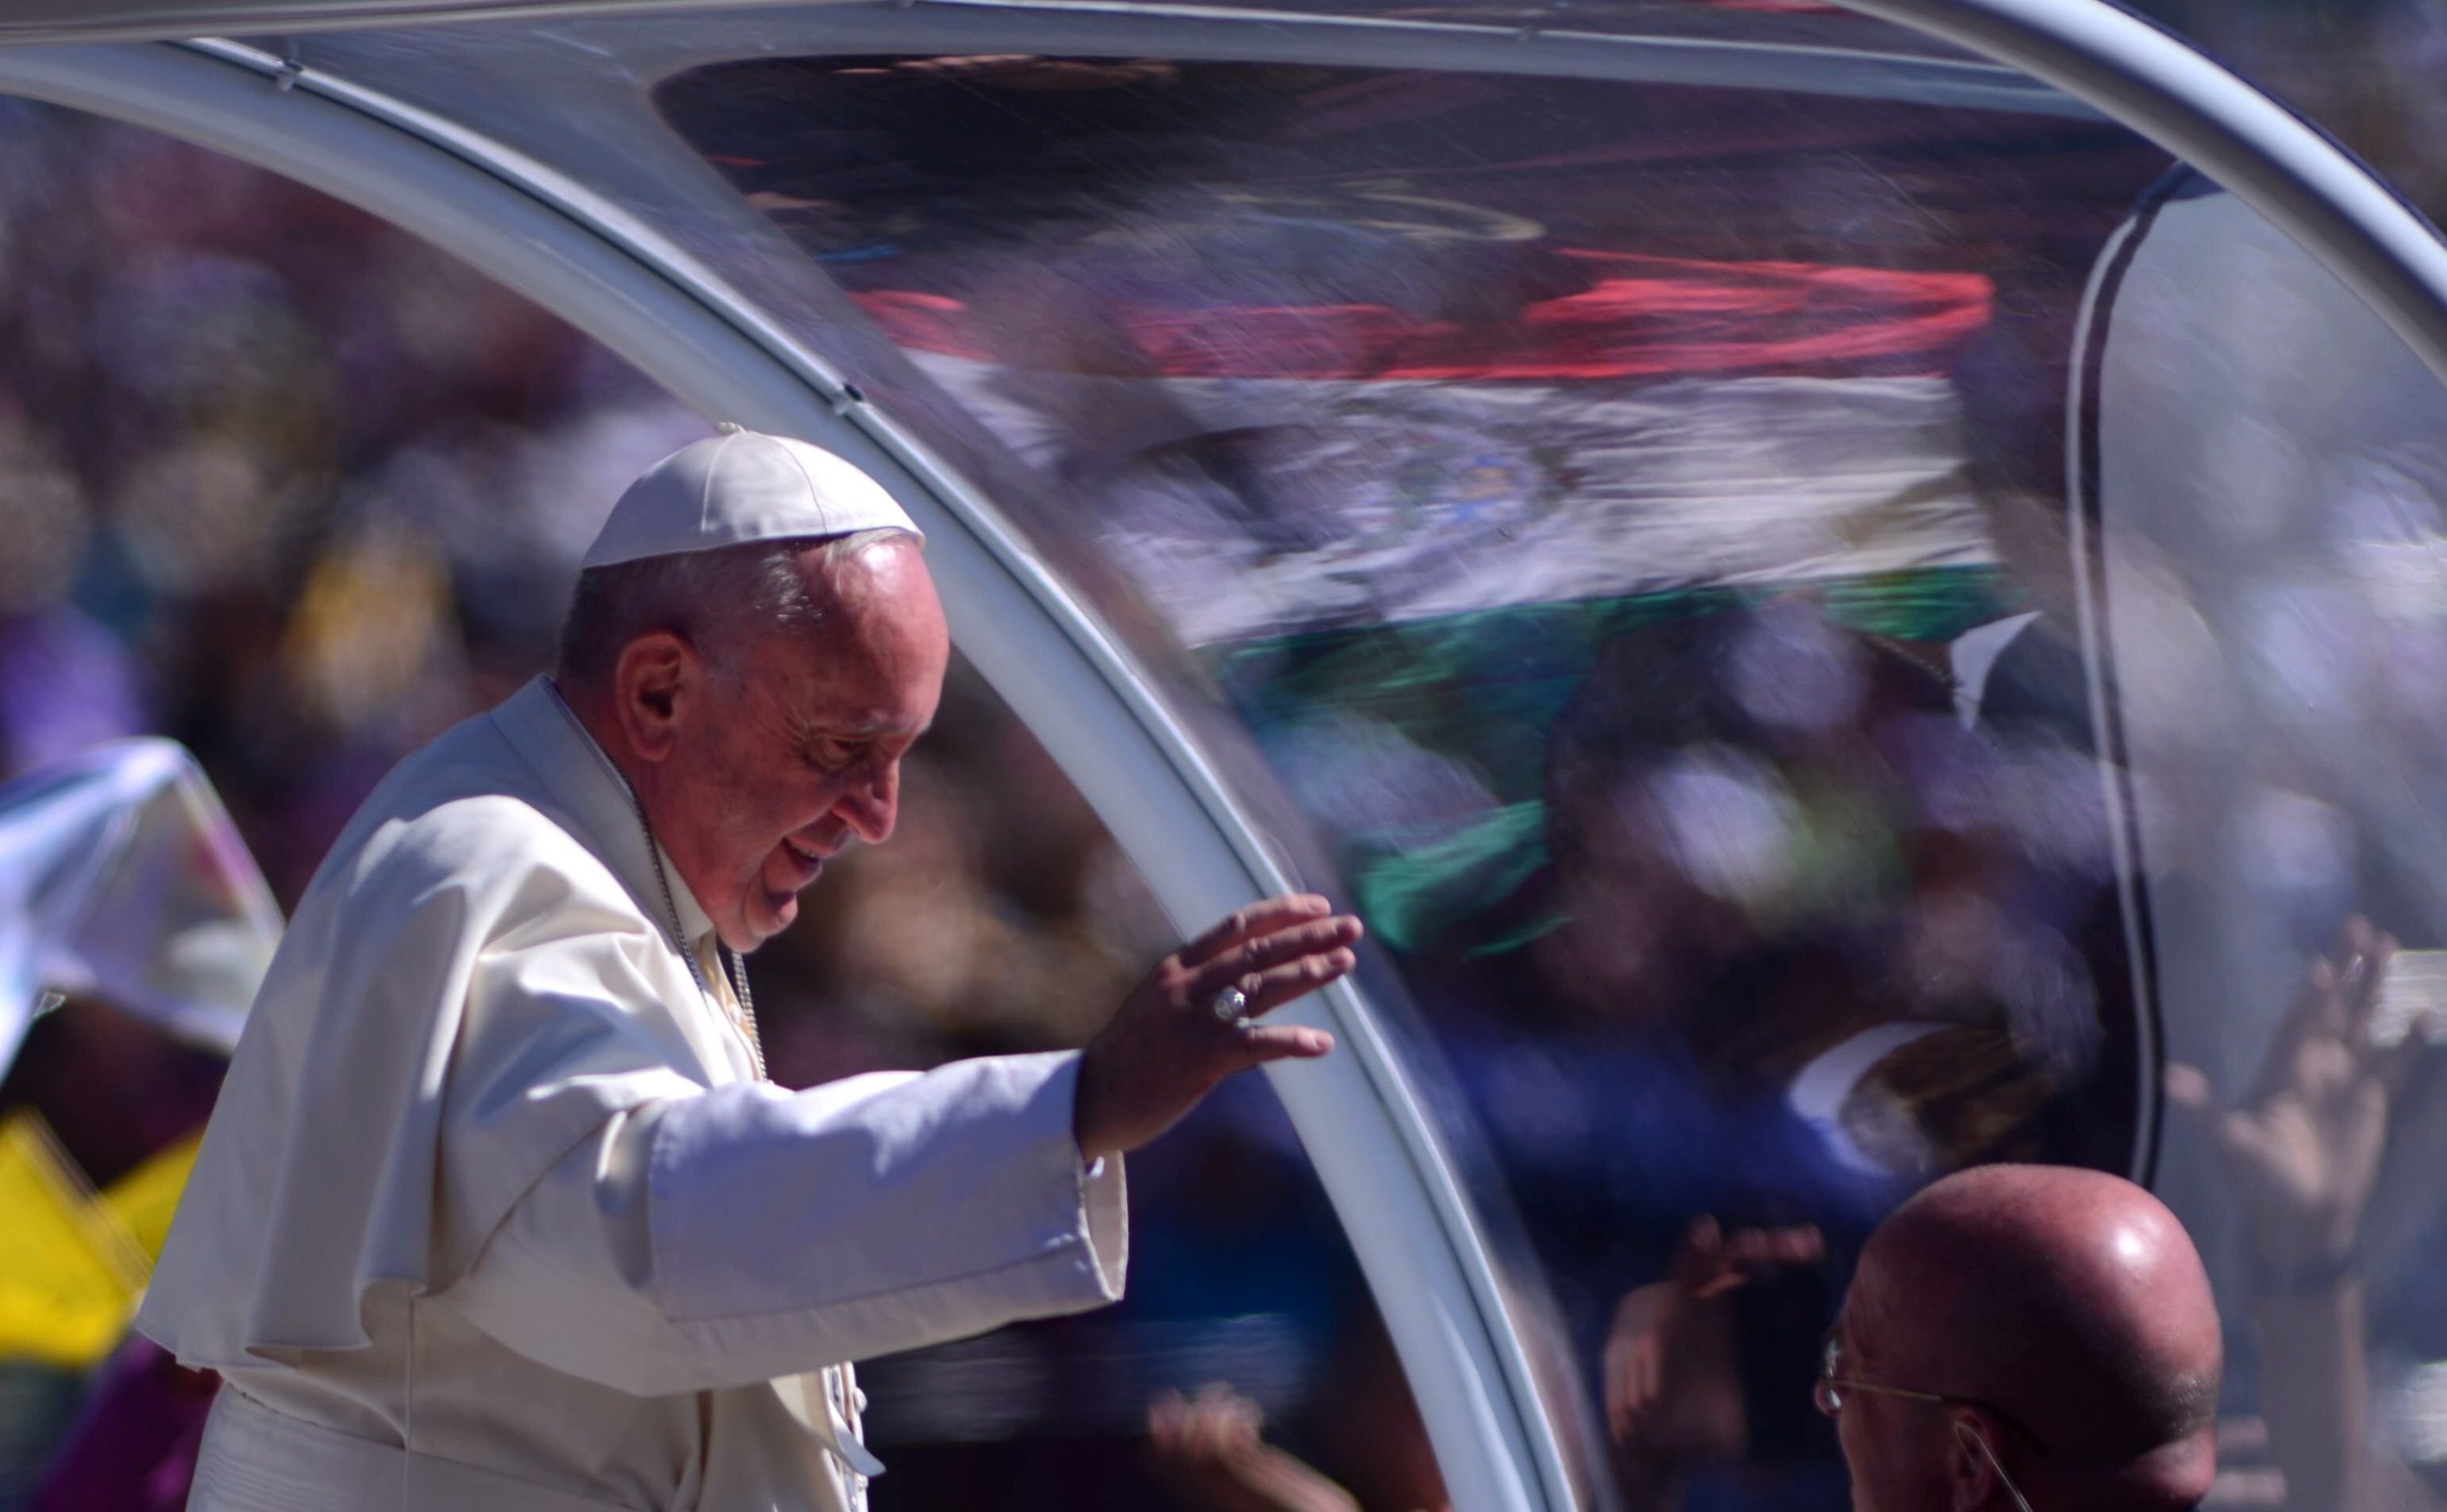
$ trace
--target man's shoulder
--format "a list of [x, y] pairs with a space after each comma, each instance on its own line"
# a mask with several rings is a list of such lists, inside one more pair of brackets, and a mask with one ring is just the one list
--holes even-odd
[[462, 791], [427, 794], [427, 800], [376, 818], [357, 848], [350, 872], [361, 878], [374, 871], [429, 874], [437, 878], [462, 874], [494, 876], [539, 867], [600, 871], [603, 865], [569, 829], [551, 815], [534, 794], [471, 786]]
[[575, 832], [552, 792], [486, 714], [464, 722], [402, 762], [370, 795], [340, 838], [308, 895], [334, 891], [360, 895], [370, 886], [422, 892], [437, 886], [502, 885], [541, 868], [612, 885], [609, 872]]

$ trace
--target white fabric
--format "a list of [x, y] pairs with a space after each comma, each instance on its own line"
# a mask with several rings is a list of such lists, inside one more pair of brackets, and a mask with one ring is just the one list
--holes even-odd
[[45, 992], [100, 996], [185, 1040], [228, 1053], [283, 929], [279, 912], [258, 870], [194, 757], [176, 742], [145, 737], [96, 747], [66, 762], [0, 785], [0, 1071], [6, 1070]]
[[[855, 1387], [838, 1364], [1119, 1296], [1127, 1228], [1119, 1162], [1084, 1170], [1070, 1132], [1075, 1055], [1021, 1056], [854, 1079], [795, 1094], [752, 1080], [747, 1043], [699, 991], [669, 936], [648, 844], [616, 772], [542, 680], [403, 763], [352, 821], [309, 890], [256, 1002], [138, 1324], [187, 1364], [221, 1370], [247, 1406], [216, 1412], [198, 1509], [265, 1512], [294, 1504], [426, 1512], [469, 1504], [437, 1486], [465, 1471], [612, 1507], [835, 1510], [861, 1499]], [[684, 917], [705, 917], [673, 876]]]
[[582, 559], [582, 568], [592, 568], [758, 540], [838, 536], [873, 528], [893, 528], [921, 534], [889, 493], [846, 460], [805, 442], [734, 428], [682, 448], [648, 470], [623, 494]]
[[426, 1453], [413, 1455], [268, 1408], [234, 1383], [216, 1395], [190, 1491], [190, 1508], [240, 1506], [264, 1512], [386, 1512], [408, 1504], [446, 1505], [458, 1512], [621, 1512], [624, 1503], [571, 1495]]

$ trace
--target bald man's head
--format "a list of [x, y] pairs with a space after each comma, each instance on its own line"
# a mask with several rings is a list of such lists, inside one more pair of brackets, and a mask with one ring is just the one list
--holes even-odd
[[1973, 1467], [1962, 1426], [1968, 1424], [1998, 1450], [2027, 1495], [2034, 1482], [2079, 1492], [2081, 1504], [2100, 1508], [2187, 1508], [2206, 1493], [2214, 1464], [2210, 1438], [2222, 1369], [2221, 1333], [2205, 1270], [2177, 1219], [2145, 1190], [2115, 1177], [2066, 1167], [1984, 1166], [1940, 1181], [1896, 1210], [1866, 1246], [1842, 1318], [1847, 1372], [1859, 1379], [1970, 1403], [1956, 1408], [1864, 1394], [1847, 1399], [1843, 1435], [1860, 1508], [1902, 1512], [1966, 1505], [1958, 1473]]

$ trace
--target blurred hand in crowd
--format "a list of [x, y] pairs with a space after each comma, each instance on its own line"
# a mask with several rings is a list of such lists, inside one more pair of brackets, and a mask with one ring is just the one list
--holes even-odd
[[2372, 1431], [2366, 1304], [2360, 1272], [2362, 1229], [2390, 1141], [2391, 1118], [2426, 1048], [2429, 1025], [2418, 1014], [2397, 1045], [2376, 1044], [2372, 1028], [2397, 942], [2359, 917], [2345, 921], [2330, 953], [2312, 962], [2272, 1040], [2255, 1087], [2238, 1106], [2222, 1110], [2209, 1077], [2192, 1065], [2172, 1064], [2164, 1076], [2168, 1096], [2214, 1146], [2244, 1219], [2253, 1257], [2249, 1302], [2261, 1343], [2261, 1410], [2285, 1507], [2297, 1512], [2399, 1512], [2438, 1504]]
[[2291, 1273], [2340, 1263], [2351, 1253], [2385, 1152], [2391, 1105], [2419, 1063], [2426, 1042], [2425, 1026], [2416, 1022], [2399, 1044], [2382, 1048], [2372, 1040], [2372, 1019], [2397, 942], [2358, 916], [2345, 921], [2329, 954], [2312, 962], [2271, 1044], [2256, 1087], [2239, 1106], [2221, 1111], [2209, 1077], [2197, 1068], [2179, 1063], [2169, 1066], [2164, 1082], [2170, 1100], [2200, 1127], [2216, 1149], [2249, 1229], [2257, 1259], [2271, 1270]]
[[1159, 1393], [1150, 1404], [1148, 1417], [1150, 1452], [1160, 1475], [1211, 1512], [1358, 1512], [1358, 1504], [1349, 1493], [1299, 1459], [1262, 1441], [1262, 1414], [1256, 1403], [1223, 1382], [1212, 1382], [1187, 1399], [1171, 1389]]
[[[1083, 1051], [1075, 1093], [1074, 1134], [1083, 1155], [1091, 1160], [1138, 1148], [1178, 1122], [1224, 1076], [1272, 1060], [1322, 1057], [1334, 1047], [1331, 1034], [1313, 1027], [1261, 1025], [1256, 1020], [1279, 1006], [1327, 985], [1351, 971], [1362, 928], [1356, 917], [1334, 915], [1325, 898], [1288, 894], [1243, 907], [1159, 963]], [[1234, 1017], [1219, 1017], [1215, 1005], [1227, 989], [1242, 994]]]
[[1690, 1225], [1664, 1279], [1626, 1293], [1618, 1306], [1603, 1358], [1604, 1401], [1610, 1436], [1620, 1447], [1656, 1470], [1738, 1461], [1747, 1453], [1747, 1421], [1732, 1294], [1771, 1269], [1816, 1263], [1824, 1255], [1823, 1239], [1814, 1226], [1723, 1229], [1714, 1217], [1702, 1217]]

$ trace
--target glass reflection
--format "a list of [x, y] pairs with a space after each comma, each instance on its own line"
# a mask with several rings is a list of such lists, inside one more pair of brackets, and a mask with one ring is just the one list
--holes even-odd
[[2095, 466], [2096, 631], [2115, 656], [2136, 784], [2136, 833], [2172, 1058], [2166, 1192], [2212, 1253], [2230, 1323], [2230, 1482], [2235, 1500], [2290, 1506], [2430, 1506], [2447, 1483], [2436, 1432], [2435, 1361], [2447, 1348], [2435, 1275], [2447, 1234], [2427, 1168], [2439, 1155], [2437, 954], [2447, 926], [2438, 841], [2447, 590], [2447, 395], [2377, 319], [2274, 230], [2197, 177], [2174, 175], [2143, 201], [2094, 302], [2090, 364], [2096, 402], [2076, 416]]
[[833, 278], [925, 376], [1051, 485], [1008, 502], [1162, 666], [1193, 652], [1183, 699], [1229, 709], [1399, 973], [1377, 995], [1413, 1002], [1490, 1148], [1481, 1197], [1518, 1215], [1533, 1248], [1517, 1277], [1528, 1331], [1563, 1351], [1561, 1416], [1590, 1423], [1592, 1503], [1767, 1507], [1840, 1502], [1834, 1446], [1806, 1398], [1816, 1348], [1852, 1247], [1918, 1181], [1976, 1160], [2052, 1158], [2128, 1170], [2147, 1145], [2144, 994], [2119, 876], [2121, 788], [2104, 783], [2060, 482], [1966, 436], [1966, 419], [2060, 392], [2075, 308], [2096, 249], [2165, 161], [2104, 125], [1862, 101], [1560, 79], [1132, 59], [847, 55], [716, 64], [662, 82], [663, 117]]

